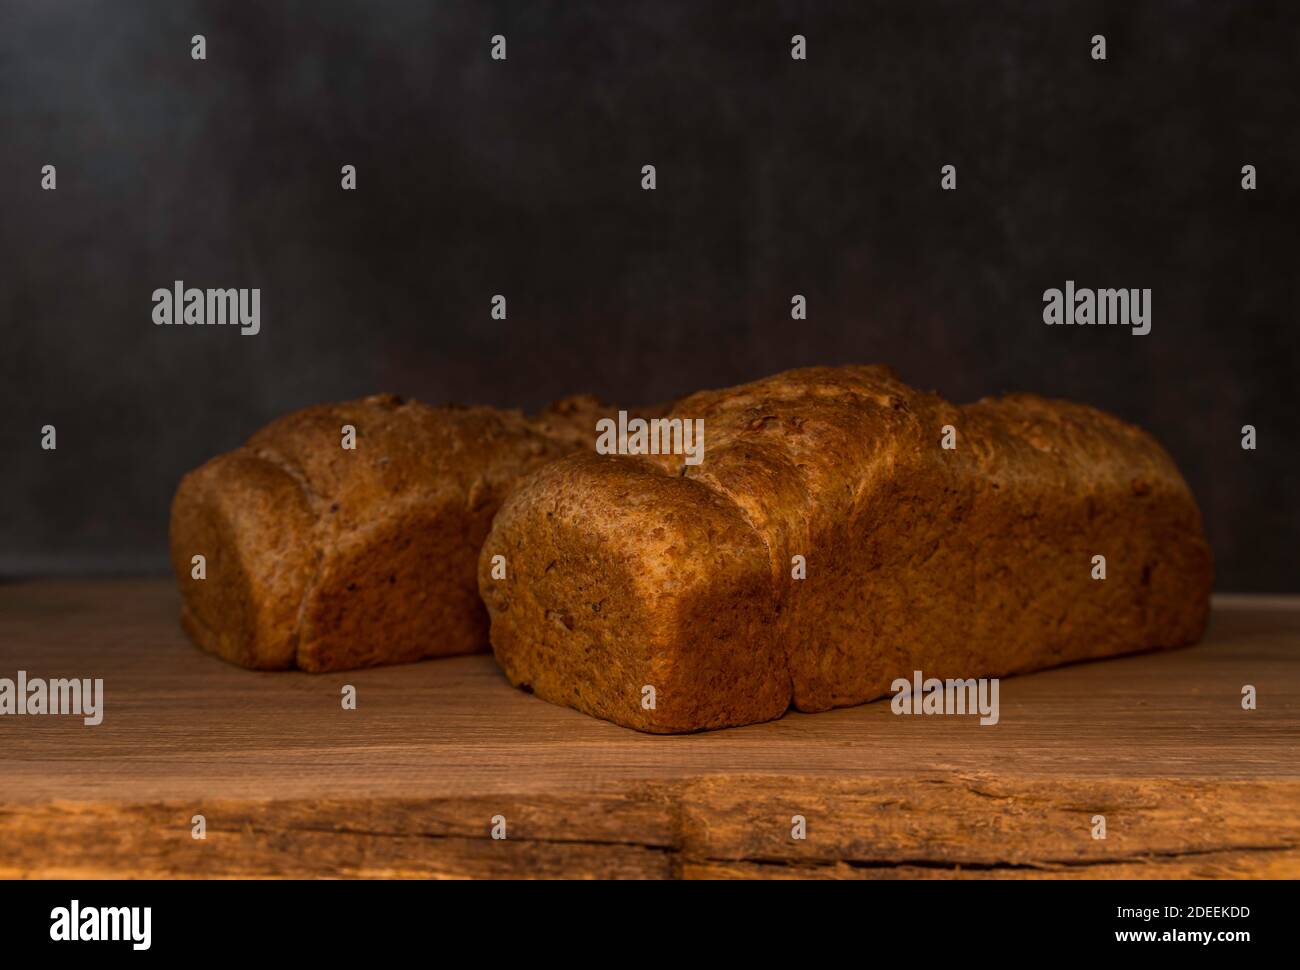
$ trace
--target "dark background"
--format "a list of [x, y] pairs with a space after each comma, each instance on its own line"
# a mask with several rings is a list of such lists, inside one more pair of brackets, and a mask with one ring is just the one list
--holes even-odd
[[[533, 407], [580, 390], [633, 404], [813, 363], [891, 362], [908, 381], [962, 401], [1017, 388], [1084, 400], [1147, 427], [1171, 450], [1201, 502], [1218, 562], [1218, 589], [1297, 590], [1296, 307], [1300, 161], [1300, 18], [1293, 3], [825, 3], [545, 2], [61, 3], [3, 0], [0, 20], [0, 575], [165, 570], [167, 507], [179, 476], [287, 409], [389, 389], [424, 399]], [[1070, 279], [1089, 287], [1152, 287], [1153, 332], [1044, 326], [1041, 293]], [[197, 287], [261, 287], [262, 332], [152, 325], [151, 292], [178, 279]], [[958, 191], [939, 191], [940, 165], [958, 166]], [[809, 60], [790, 60], [791, 34], [808, 36]], [[789, 319], [793, 293], [808, 296], [809, 321]], [[657, 165], [658, 191], [640, 191], [640, 166]], [[358, 191], [340, 190], [340, 166], [358, 166]], [[492, 294], [508, 296], [508, 321], [489, 319]], [[57, 425], [58, 451], [40, 450], [39, 428]], [[508, 37], [508, 61], [488, 57], [493, 33]], [[1240, 167], [1257, 165], [1259, 190], [1242, 192]], [[1106, 34], [1108, 61], [1089, 58], [1092, 34]], [[40, 167], [57, 165], [58, 190], [40, 190]], [[1244, 423], [1258, 426], [1258, 451], [1239, 448]], [[190, 60], [192, 34], [206, 35], [208, 60]]]

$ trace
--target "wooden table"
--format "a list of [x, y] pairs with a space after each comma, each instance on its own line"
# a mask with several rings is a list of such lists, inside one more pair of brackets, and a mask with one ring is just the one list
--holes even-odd
[[[378, 876], [829, 877], [1297, 877], [1300, 869], [1300, 597], [1218, 597], [1207, 641], [1191, 649], [1080, 665], [1002, 681], [1000, 724], [982, 728], [975, 717], [897, 717], [886, 702], [706, 734], [672, 737], [642, 736], [510, 689], [487, 654], [341, 674], [255, 673], [229, 666], [191, 647], [178, 627], [176, 594], [167, 580], [20, 583], [0, 586], [0, 677], [103, 677], [104, 721], [87, 727], [79, 717], [0, 716], [0, 877]], [[1258, 690], [1258, 710], [1243, 711], [1240, 691], [1248, 683]], [[342, 686], [356, 686], [357, 710], [341, 707]], [[794, 815], [806, 817], [807, 838], [791, 838]], [[506, 839], [492, 838], [494, 816], [504, 817]], [[206, 821], [206, 839], [192, 838], [196, 814]], [[1093, 838], [1096, 815], [1105, 815], [1106, 839]]]

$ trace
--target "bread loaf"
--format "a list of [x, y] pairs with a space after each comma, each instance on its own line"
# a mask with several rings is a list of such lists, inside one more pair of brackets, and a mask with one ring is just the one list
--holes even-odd
[[[641, 730], [666, 734], [740, 725], [777, 717], [789, 707], [818, 712], [887, 695], [894, 679], [998, 677], [1076, 661], [1195, 642], [1206, 623], [1213, 568], [1195, 502], [1170, 458], [1148, 434], [1090, 407], [1019, 394], [960, 407], [908, 387], [882, 366], [800, 369], [727, 390], [702, 392], [679, 401], [671, 416], [704, 421], [704, 459], [693, 467], [679, 457], [572, 454], [531, 474], [499, 511], [480, 559], [479, 586], [488, 609], [494, 653], [509, 680], [547, 700]], [[505, 556], [506, 578], [492, 578], [491, 557]]]
[[[475, 570], [480, 547], [499, 504], [522, 474], [579, 447], [590, 447], [601, 405], [592, 398], [569, 398], [534, 419], [485, 407], [432, 407], [388, 394], [350, 402], [312, 407], [283, 417], [254, 434], [243, 447], [214, 459], [183, 477], [171, 511], [171, 556], [182, 596], [182, 624], [197, 644], [231, 662], [258, 669], [337, 670], [486, 649], [487, 619], [476, 590]], [[353, 427], [355, 448], [344, 448], [344, 426]]]

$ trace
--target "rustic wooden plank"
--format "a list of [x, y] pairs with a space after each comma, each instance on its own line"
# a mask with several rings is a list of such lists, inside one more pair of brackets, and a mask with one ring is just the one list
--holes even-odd
[[[816, 779], [698, 779], [682, 803], [684, 856], [691, 861], [810, 866], [848, 865], [865, 870], [906, 867], [942, 870], [996, 870], [1091, 875], [1091, 868], [1133, 864], [1156, 868], [1169, 864], [1193, 863], [1203, 856], [1258, 856], [1261, 865], [1271, 866], [1300, 848], [1300, 782], [1197, 781], [1184, 778], [1135, 781], [1034, 779], [1004, 773], [997, 776], [948, 775], [911, 780]], [[794, 814], [806, 819], [807, 839], [792, 840], [790, 830]], [[1094, 817], [1105, 816], [1105, 839], [1094, 838]]]
[[[631, 796], [591, 795], [567, 799], [548, 796], [428, 799], [344, 799], [325, 801], [234, 801], [126, 803], [57, 803], [0, 808], [0, 877], [149, 877], [270, 878], [283, 877], [436, 878], [549, 877], [666, 878], [674, 874], [673, 833], [665, 805]], [[205, 816], [205, 838], [194, 839], [194, 813]], [[505, 819], [504, 839], [493, 839], [494, 818]]]
[[[633, 878], [812, 875], [819, 878], [968, 877], [1262, 876], [1287, 879], [1300, 873], [1300, 782], [1197, 782], [1186, 779], [1073, 783], [948, 776], [897, 782], [794, 777], [717, 776], [685, 782], [655, 782], [632, 786], [620, 794], [576, 794], [434, 799], [359, 799], [205, 802], [206, 839], [192, 838], [193, 802], [28, 804], [0, 809], [0, 877], [127, 875], [222, 877], [333, 876], [446, 878], [503, 876]], [[1092, 819], [1099, 812], [1107, 817], [1106, 839], [1094, 839]], [[793, 816], [806, 819], [806, 839], [791, 838]], [[505, 840], [491, 838], [494, 817], [506, 819]]]
[[[1219, 600], [1207, 642], [1187, 650], [1080, 665], [1003, 681], [1001, 723], [981, 728], [974, 719], [897, 717], [882, 703], [689, 737], [652, 737], [614, 727], [510, 689], [486, 655], [341, 674], [255, 673], [228, 666], [193, 649], [179, 632], [171, 584], [150, 580], [0, 585], [0, 675], [104, 677], [105, 722], [92, 728], [68, 717], [0, 716], [0, 875], [343, 876], [854, 877], [1297, 876], [1300, 863], [1300, 598]], [[358, 688], [358, 710], [343, 711], [338, 690], [346, 683]], [[200, 812], [208, 819], [208, 839], [192, 840], [189, 819]], [[1242, 684], [1258, 688], [1259, 710], [1241, 710]], [[808, 818], [807, 840], [789, 838], [793, 814]], [[508, 839], [490, 839], [490, 819], [506, 816]], [[1106, 840], [1091, 838], [1092, 815], [1107, 816]]]

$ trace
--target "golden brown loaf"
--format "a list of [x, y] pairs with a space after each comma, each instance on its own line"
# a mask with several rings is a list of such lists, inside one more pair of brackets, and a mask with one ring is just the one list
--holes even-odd
[[[799, 369], [728, 390], [703, 392], [679, 401], [671, 416], [704, 420], [704, 460], [691, 466], [679, 456], [634, 457], [577, 453], [545, 466], [525, 480], [500, 509], [480, 559], [479, 586], [489, 611], [494, 654], [511, 682], [547, 700], [638, 729], [665, 734], [739, 725], [777, 717], [789, 707], [817, 712], [885, 696], [896, 677], [972, 678], [1002, 676], [1079, 660], [1192, 643], [1202, 635], [1213, 569], [1195, 501], [1168, 455], [1144, 432], [1087, 406], [1017, 394], [960, 407], [902, 384], [886, 367]], [[494, 579], [488, 565], [495, 554], [508, 562], [505, 579]], [[1095, 556], [1105, 556], [1105, 579], [1095, 579]]]
[[[474, 580], [477, 557], [495, 511], [522, 474], [579, 447], [589, 447], [601, 406], [592, 398], [567, 398], [536, 418], [485, 407], [432, 407], [387, 394], [350, 402], [312, 407], [283, 417], [254, 434], [243, 447], [212, 460], [184, 477], [174, 498], [171, 516], [171, 554], [183, 601], [182, 624], [198, 645], [236, 664], [263, 669], [337, 670], [469, 652], [487, 647], [487, 623]], [[343, 427], [355, 428], [355, 449], [343, 448]], [[205, 578], [195, 579], [194, 556], [205, 556]]]

